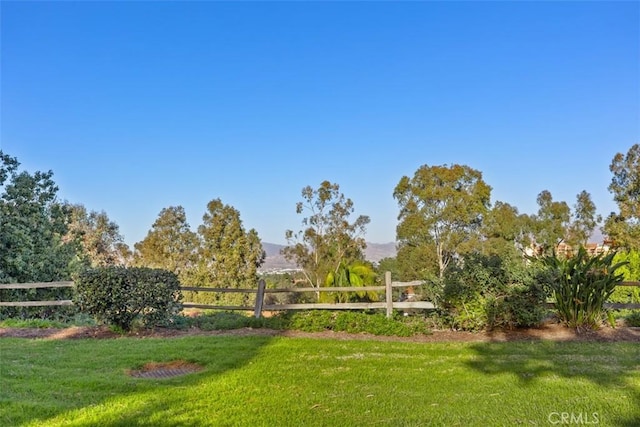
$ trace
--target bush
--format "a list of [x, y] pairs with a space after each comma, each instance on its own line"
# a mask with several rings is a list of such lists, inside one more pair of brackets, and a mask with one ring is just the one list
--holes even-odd
[[636, 311], [627, 316], [625, 319], [625, 324], [630, 327], [640, 327], [640, 312]]
[[266, 320], [265, 318], [257, 318], [240, 313], [224, 311], [209, 313], [189, 318], [188, 323], [190, 327], [194, 327], [203, 330], [230, 330], [250, 327], [253, 328], [258, 328], [263, 327]]
[[181, 310], [180, 301], [182, 297], [179, 289], [180, 285], [176, 275], [165, 270], [145, 268], [106, 267], [87, 270], [81, 273], [76, 281], [76, 292], [75, 301], [80, 311], [92, 315], [98, 320], [125, 331], [130, 330], [135, 320], [140, 320], [146, 326], [153, 326], [165, 324], [176, 314]]
[[283, 328], [308, 332], [316, 332], [329, 331], [353, 333], [369, 333], [374, 335], [393, 336], [410, 336], [418, 334], [426, 334], [430, 332], [423, 319], [416, 317], [406, 317], [398, 315], [388, 319], [384, 314], [349, 311], [312, 310], [308, 311], [283, 313], [269, 320], [267, 324], [272, 327], [277, 324]]
[[603, 254], [590, 256], [582, 246], [574, 256], [561, 259], [554, 255], [543, 258], [543, 263], [547, 268], [545, 279], [553, 294], [556, 309], [562, 321], [572, 328], [596, 329], [603, 320], [604, 314], [603, 304], [613, 293], [617, 284], [623, 280], [623, 276], [615, 271], [627, 262], [613, 264], [615, 253]]
[[441, 294], [438, 298], [442, 309], [448, 314], [445, 318], [453, 329], [459, 330], [476, 331], [483, 329], [529, 327], [538, 325], [544, 318], [547, 311], [545, 306], [546, 294], [544, 287], [537, 282], [534, 267], [525, 265], [521, 260], [505, 260], [497, 256], [489, 256], [478, 254], [473, 254], [464, 259], [463, 263], [448, 270], [445, 274]]

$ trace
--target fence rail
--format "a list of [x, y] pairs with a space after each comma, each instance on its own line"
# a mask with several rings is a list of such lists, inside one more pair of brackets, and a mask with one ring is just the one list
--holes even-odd
[[[43, 282], [27, 283], [5, 284], [0, 284], [0, 290], [25, 289], [56, 288], [67, 288], [75, 286], [73, 281], [58, 281], [56, 282]], [[73, 305], [73, 300], [42, 300], [40, 301], [0, 301], [0, 307], [30, 307], [53, 306], [68, 306]]]
[[[263, 311], [304, 310], [352, 310], [385, 309], [388, 317], [390, 317], [394, 309], [434, 309], [435, 305], [431, 302], [425, 301], [393, 301], [393, 288], [419, 287], [423, 285], [423, 281], [401, 282], [392, 282], [390, 272], [385, 272], [385, 286], [345, 287], [332, 287], [320, 288], [312, 287], [267, 289], [265, 281], [261, 279], [258, 284], [258, 289], [248, 289], [193, 287], [186, 286], [179, 288], [184, 291], [224, 293], [249, 293], [256, 294], [256, 301], [254, 306], [230, 306], [203, 304], [192, 302], [183, 302], [183, 308], [253, 311], [256, 317], [261, 317]], [[363, 292], [384, 292], [385, 296], [384, 301], [376, 302], [342, 303], [303, 303], [281, 304], [264, 304], [266, 294], [286, 293]], [[13, 284], [0, 284], [0, 290], [52, 288], [67, 288], [75, 286], [72, 281], [59, 281], [57, 282], [21, 283]], [[0, 307], [73, 306], [73, 300], [44, 300], [42, 301], [0, 301]], [[604, 303], [605, 308], [616, 309], [640, 309], [640, 303]], [[625, 281], [617, 285], [624, 287], [640, 287], [640, 281]]]

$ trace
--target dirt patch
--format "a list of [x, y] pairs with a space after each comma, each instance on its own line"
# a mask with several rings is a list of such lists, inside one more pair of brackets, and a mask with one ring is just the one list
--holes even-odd
[[283, 331], [267, 329], [258, 329], [246, 328], [223, 331], [206, 331], [194, 328], [186, 330], [167, 329], [161, 328], [131, 332], [127, 334], [118, 334], [105, 327], [73, 327], [61, 329], [49, 328], [0, 328], [0, 338], [9, 337], [56, 340], [65, 339], [110, 339], [124, 337], [151, 338], [165, 338], [187, 336], [274, 336], [320, 338], [324, 338], [344, 340], [370, 340], [420, 342], [497, 342], [542, 340], [561, 341], [628, 342], [640, 342], [640, 328], [622, 326], [614, 328], [605, 326], [595, 331], [587, 331], [579, 332], [554, 322], [550, 322], [537, 328], [497, 331], [479, 332], [475, 333], [469, 332], [446, 330], [435, 331], [431, 334], [408, 337], [399, 337], [377, 336], [369, 334], [353, 334], [329, 331], [311, 333], [298, 331]]
[[159, 363], [157, 362], [152, 362], [145, 364], [141, 369], [131, 370], [127, 371], [127, 374], [132, 377], [141, 378], [169, 378], [184, 375], [201, 371], [203, 368], [199, 365], [181, 360], [166, 362]]

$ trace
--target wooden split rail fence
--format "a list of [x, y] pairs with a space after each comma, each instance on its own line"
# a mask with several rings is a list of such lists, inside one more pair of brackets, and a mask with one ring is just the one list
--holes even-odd
[[[435, 309], [434, 303], [426, 301], [393, 301], [393, 288], [420, 287], [423, 281], [403, 282], [392, 282], [390, 272], [385, 272], [385, 286], [347, 287], [337, 287], [317, 288], [313, 287], [297, 288], [283, 288], [267, 289], [264, 280], [260, 280], [256, 289], [211, 288], [203, 287], [180, 287], [182, 291], [208, 292], [219, 293], [256, 293], [255, 306], [226, 306], [203, 304], [188, 302], [183, 303], [183, 308], [195, 308], [225, 310], [232, 310], [253, 311], [256, 318], [262, 316], [263, 311], [304, 310], [317, 310], [321, 309], [338, 310], [342, 309], [353, 310], [386, 309], [387, 318], [391, 316], [394, 309]], [[386, 300], [378, 302], [338, 303], [308, 303], [286, 304], [265, 304], [265, 295], [272, 293], [363, 292], [384, 292]], [[73, 306], [73, 300], [23, 301], [0, 301], [0, 307]], [[0, 284], [0, 290], [7, 289], [28, 289], [73, 287], [74, 283], [70, 281], [62, 281], [58, 282], [9, 284]], [[618, 309], [640, 309], [640, 303], [605, 303], [605, 308]], [[623, 282], [617, 286], [625, 286], [640, 287], [640, 282]]]

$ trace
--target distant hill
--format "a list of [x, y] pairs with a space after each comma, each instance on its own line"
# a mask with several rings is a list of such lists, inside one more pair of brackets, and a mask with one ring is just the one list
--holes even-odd
[[370, 261], [377, 262], [384, 258], [395, 257], [397, 252], [396, 249], [396, 242], [383, 243], [385, 244], [373, 243], [367, 242], [367, 247], [365, 251], [365, 258]]
[[[265, 261], [259, 270], [263, 271], [285, 269], [294, 269], [298, 267], [294, 264], [287, 261], [279, 252], [286, 246], [272, 243], [263, 242], [262, 245], [266, 255]], [[370, 261], [377, 262], [386, 257], [394, 257], [396, 254], [396, 250], [395, 243], [393, 242], [382, 244], [368, 242], [365, 252], [365, 258]]]

